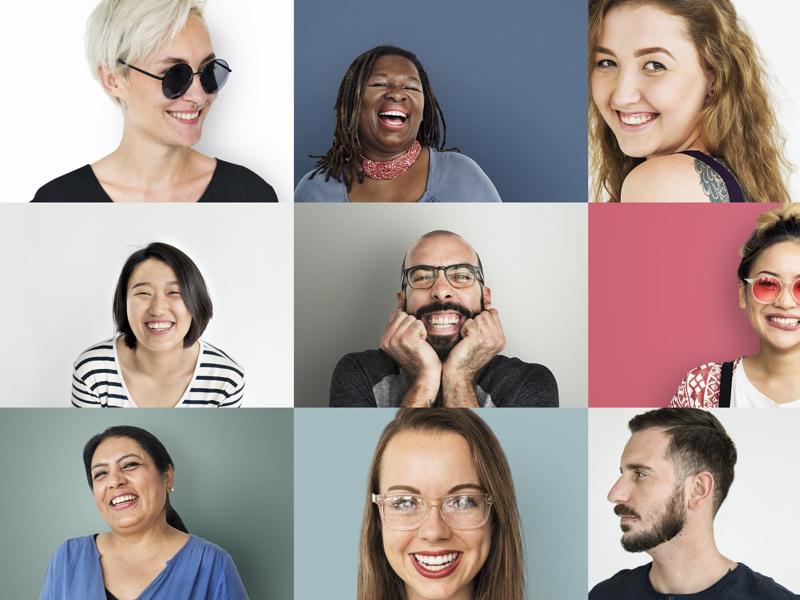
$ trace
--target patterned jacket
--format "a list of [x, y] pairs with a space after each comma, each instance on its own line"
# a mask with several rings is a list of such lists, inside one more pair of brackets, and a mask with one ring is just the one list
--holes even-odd
[[[690, 371], [682, 381], [670, 403], [670, 407], [717, 408], [719, 405], [721, 371], [722, 363], [718, 362], [709, 362]], [[738, 357], [733, 364], [733, 370], [734, 374], [739, 367], [743, 357]]]

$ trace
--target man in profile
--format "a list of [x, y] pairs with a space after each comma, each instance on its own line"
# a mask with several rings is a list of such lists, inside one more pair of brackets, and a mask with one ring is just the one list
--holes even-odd
[[486, 287], [482, 264], [476, 252], [463, 238], [452, 232], [437, 230], [423, 235], [408, 252], [403, 262], [401, 288], [397, 295], [397, 308], [391, 315], [382, 335], [380, 349], [348, 354], [340, 360], [333, 374], [330, 395], [330, 406], [417, 407], [558, 406], [557, 385], [551, 372], [542, 365], [527, 363], [498, 354], [505, 346], [505, 335], [496, 309], [492, 307], [490, 288]]
[[620, 520], [622, 546], [629, 552], [646, 552], [653, 558], [652, 562], [632, 570], [624, 570], [595, 586], [589, 594], [590, 600], [681, 600], [789, 600], [798, 597], [770, 579], [722, 555], [716, 547], [713, 526], [714, 519], [733, 481], [737, 452], [734, 444], [719, 421], [708, 411], [690, 408], [663, 408], [638, 415], [629, 422], [631, 436], [623, 451], [619, 478], [607, 496]]

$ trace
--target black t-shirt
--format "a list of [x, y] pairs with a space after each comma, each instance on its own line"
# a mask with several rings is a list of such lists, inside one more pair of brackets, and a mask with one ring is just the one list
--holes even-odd
[[[410, 383], [407, 374], [399, 369], [390, 356], [381, 350], [368, 350], [363, 352], [347, 354], [337, 364], [332, 377], [330, 393], [330, 405], [336, 407], [399, 407]], [[547, 367], [537, 364], [526, 363], [518, 359], [497, 355], [481, 369], [476, 382], [476, 395], [480, 406], [515, 407], [558, 407], [558, 392], [555, 378]]]
[[589, 600], [796, 600], [800, 597], [790, 592], [770, 578], [755, 572], [742, 563], [728, 573], [706, 590], [693, 594], [664, 594], [655, 591], [650, 583], [649, 574], [652, 563], [634, 569], [621, 571], [611, 578], [596, 585], [589, 594]]
[[[259, 176], [245, 167], [217, 159], [217, 164], [211, 179], [199, 202], [277, 202], [277, 198], [272, 187]], [[102, 187], [90, 165], [85, 166], [55, 179], [41, 187], [34, 196], [33, 202], [113, 202]]]

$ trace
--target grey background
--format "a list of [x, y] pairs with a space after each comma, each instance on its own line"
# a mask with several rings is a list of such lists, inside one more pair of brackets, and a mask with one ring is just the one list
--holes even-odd
[[503, 201], [585, 202], [587, 198], [587, 127], [586, 122], [587, 88], [587, 5], [585, 0], [502, 0], [494, 3], [477, 0], [408, 0], [398, 3], [363, 0], [296, 0], [295, 5], [295, 184], [316, 162], [307, 155], [322, 155], [330, 148], [335, 120], [333, 109], [340, 81], [351, 62], [361, 53], [380, 44], [398, 45], [415, 53], [427, 71], [446, 118], [448, 147], [455, 146], [477, 161], [496, 186]]
[[[510, 409], [503, 411], [480, 409], [478, 413], [494, 431], [507, 455], [514, 480], [523, 527], [528, 599], [574, 599], [584, 597], [586, 588], [587, 506], [587, 411], [583, 409]], [[358, 547], [366, 490], [369, 462], [383, 427], [393, 418], [395, 411], [390, 409], [354, 409], [339, 411], [324, 409], [295, 409], [295, 589], [297, 598], [330, 598], [355, 598], [358, 563]]]
[[466, 205], [297, 205], [295, 212], [295, 406], [328, 406], [330, 375], [343, 354], [377, 347], [390, 314], [396, 307], [396, 293], [400, 288], [400, 265], [405, 252], [421, 234], [443, 228], [460, 234], [477, 249], [485, 269], [487, 286], [493, 289], [493, 306], [498, 309], [507, 340], [503, 354], [550, 367], [558, 383], [561, 406], [587, 406], [587, 318], [587, 213], [585, 204]]
[[0, 420], [0, 469], [4, 482], [0, 487], [0, 597], [10, 599], [37, 598], [50, 556], [64, 540], [109, 530], [99, 515], [83, 471], [82, 448], [91, 436], [112, 425], [135, 425], [147, 429], [162, 441], [175, 463], [175, 491], [171, 500], [191, 533], [222, 546], [232, 555], [251, 599], [292, 598], [292, 409], [243, 409], [231, 411], [169, 411], [153, 409], [130, 411], [80, 411], [68, 409], [3, 409]]

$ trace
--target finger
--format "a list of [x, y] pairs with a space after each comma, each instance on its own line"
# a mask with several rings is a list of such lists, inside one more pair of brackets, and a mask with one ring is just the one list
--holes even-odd
[[460, 332], [462, 338], [466, 337], [470, 335], [474, 335], [477, 329], [477, 325], [475, 319], [467, 319], [462, 326]]
[[395, 339], [407, 343], [417, 338], [425, 339], [426, 333], [424, 325], [421, 321], [407, 314], [405, 318], [399, 326], [395, 335]]

